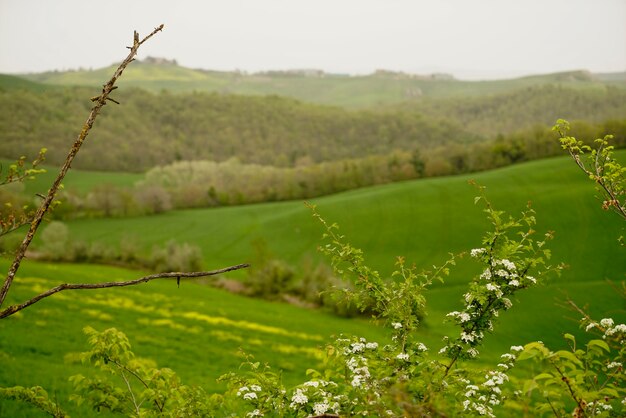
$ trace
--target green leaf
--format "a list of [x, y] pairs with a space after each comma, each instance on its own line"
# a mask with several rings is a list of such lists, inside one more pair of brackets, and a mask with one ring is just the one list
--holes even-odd
[[582, 366], [583, 364], [573, 353], [568, 351], [562, 350], [561, 350], [553, 354], [561, 359], [567, 360], [572, 363], [579, 366]]
[[592, 340], [587, 343], [587, 347], [590, 348], [596, 346], [601, 348], [608, 352], [610, 352], [610, 348], [606, 342], [602, 340], [599, 340], [595, 339], [597, 340]]

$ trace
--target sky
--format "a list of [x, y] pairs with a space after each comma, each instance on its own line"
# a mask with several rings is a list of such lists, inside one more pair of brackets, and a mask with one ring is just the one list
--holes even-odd
[[0, 0], [0, 73], [20, 73], [83, 68], [100, 68], [122, 60], [127, 54], [126, 46], [131, 44], [133, 29], [144, 35], [163, 22], [165, 30], [140, 48], [139, 59], [152, 56], [176, 59], [179, 64], [187, 67], [227, 71], [238, 70], [250, 72], [313, 68], [335, 73], [367, 74], [379, 69], [417, 73], [448, 72], [462, 79], [490, 79], [582, 69], [598, 72], [626, 71], [626, 0], [179, 0], [175, 1], [155, 0]]

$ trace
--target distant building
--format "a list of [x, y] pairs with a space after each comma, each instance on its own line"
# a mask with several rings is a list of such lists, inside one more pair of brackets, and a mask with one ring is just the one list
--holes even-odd
[[170, 59], [159, 57], [155, 57], [147, 56], [142, 62], [144, 63], [156, 65], [178, 65], [177, 61], [174, 59]]

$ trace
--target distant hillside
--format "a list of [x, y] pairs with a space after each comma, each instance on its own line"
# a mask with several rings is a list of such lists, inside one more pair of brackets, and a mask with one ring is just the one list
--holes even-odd
[[[455, 151], [448, 150], [435, 159], [442, 160], [430, 171], [443, 174], [493, 167], [490, 157], [480, 155], [493, 152], [489, 145], [481, 151], [467, 147], [520, 131], [526, 132], [515, 140], [521, 149], [511, 150], [504, 137], [498, 147], [504, 159], [497, 165], [553, 154], [551, 150], [536, 152], [524, 145], [529, 138], [542, 143], [553, 137], [547, 129], [558, 118], [584, 121], [588, 124], [574, 133], [588, 139], [605, 133], [605, 127], [591, 126], [612, 119], [623, 119], [626, 114], [626, 90], [604, 86], [598, 89], [573, 89], [545, 84], [495, 95], [450, 99], [424, 99], [419, 102], [373, 109], [347, 109], [303, 102], [279, 96], [248, 96], [212, 93], [152, 93], [136, 88], [122, 88], [113, 95], [122, 105], [111, 104], [105, 108], [76, 163], [76, 167], [94, 170], [119, 170], [137, 172], [183, 160], [202, 160], [223, 161], [234, 158], [243, 163], [285, 167], [392, 154], [397, 151], [425, 154], [432, 149], [455, 144]], [[92, 87], [67, 87], [46, 91], [31, 89], [0, 90], [0, 107], [11, 112], [0, 112], [0, 157], [12, 159], [22, 155], [35, 155], [41, 146], [49, 148], [48, 161], [55, 164], [61, 162], [92, 106], [88, 98], [98, 91]], [[612, 133], [623, 139], [626, 135], [623, 124], [610, 124]]]
[[476, 97], [462, 97], [451, 99], [436, 99], [398, 105], [399, 109], [417, 112], [425, 116], [446, 117], [460, 124], [467, 130], [476, 134], [491, 136], [509, 133], [539, 125], [550, 126], [559, 118], [585, 120], [591, 122], [597, 122], [610, 118], [620, 119], [626, 117], [626, 90], [610, 86], [600, 89], [573, 89], [562, 85], [546, 84], [529, 86], [516, 90], [495, 95]]
[[[424, 118], [414, 112], [397, 112], [351, 111], [339, 108], [309, 104], [275, 96], [261, 97], [196, 93], [177, 95], [166, 93], [154, 94], [138, 89], [122, 89], [114, 96], [122, 105], [107, 105], [76, 162], [76, 167], [101, 170], [143, 171], [154, 166], [181, 160], [208, 160], [221, 161], [234, 158], [246, 163], [256, 163], [281, 167], [389, 153], [396, 149], [413, 150], [449, 143], [471, 142], [480, 139], [452, 121]], [[41, 146], [49, 148], [48, 161], [56, 163], [62, 161], [69, 146], [83, 124], [91, 104], [88, 98], [94, 93], [92, 89], [74, 88], [52, 93], [46, 92], [13, 91], [0, 93], [0, 107], [12, 112], [0, 112], [0, 157], [13, 158], [20, 155], [35, 155]]]
[[[443, 74], [435, 74], [422, 76], [381, 70], [368, 76], [349, 76], [341, 74], [330, 74], [315, 70], [279, 71], [252, 74], [191, 69], [177, 65], [174, 61], [152, 58], [136, 62], [125, 71], [119, 85], [140, 87], [155, 92], [166, 90], [174, 92], [213, 92], [252, 95], [280, 95], [315, 103], [352, 107], [377, 106], [409, 101], [418, 102], [425, 98], [446, 98], [464, 96], [481, 96], [500, 93], [531, 86], [554, 84], [579, 89], [603, 90], [608, 84], [624, 85], [620, 80], [602, 76], [596, 77], [585, 71], [575, 71], [526, 77], [508, 80], [486, 81], [460, 81]], [[94, 70], [59, 71], [22, 75], [29, 80], [48, 84], [98, 86], [112, 74], [114, 70], [113, 66]]]
[[21, 77], [10, 75], [0, 74], [0, 91], [24, 90], [37, 91], [43, 91], [52, 89], [57, 88], [57, 86], [31, 81], [27, 79]]

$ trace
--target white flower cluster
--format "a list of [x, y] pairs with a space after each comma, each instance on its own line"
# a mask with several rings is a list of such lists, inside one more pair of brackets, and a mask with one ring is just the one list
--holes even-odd
[[598, 400], [599, 401], [591, 402], [589, 403], [588, 408], [592, 411], [593, 411], [594, 415], [601, 415], [603, 412], [612, 411], [613, 409], [611, 405]]
[[470, 314], [466, 312], [462, 312], [455, 311], [451, 312], [446, 315], [447, 317], [451, 317], [456, 319], [461, 323], [469, 322], [471, 318]]
[[484, 248], [474, 248], [476, 249], [472, 249], [470, 252], [471, 257], [477, 258], [478, 257], [486, 252], [486, 249]]
[[339, 413], [340, 405], [338, 401], [343, 395], [334, 396], [331, 390], [338, 387], [336, 383], [322, 380], [313, 380], [304, 383], [303, 386], [296, 389], [291, 398], [291, 403], [289, 407], [294, 410], [299, 410], [306, 409], [307, 405], [311, 405], [315, 415], [322, 415], [328, 412]]
[[405, 353], [399, 353], [396, 357], [396, 359], [406, 361], [410, 360], [409, 359], [409, 354]]
[[620, 362], [612, 362], [607, 365], [607, 369], [622, 368], [622, 363]]
[[308, 397], [303, 393], [302, 389], [298, 388], [297, 388], [291, 399], [291, 401], [290, 408], [295, 409], [296, 409], [300, 406], [305, 405], [308, 401]]
[[394, 329], [401, 329], [403, 327], [401, 323], [397, 322], [395, 322], [391, 324]]
[[[360, 338], [358, 342], [350, 343], [349, 346], [344, 349], [344, 355], [348, 356], [354, 354], [362, 353], [366, 350], [376, 350], [379, 346], [377, 342], [369, 342], [364, 338]], [[343, 340], [338, 340], [338, 342], [349, 342], [349, 340], [341, 339]]]
[[[505, 371], [513, 367], [517, 356], [512, 353], [507, 353], [500, 356], [503, 362], [498, 365], [498, 370], [489, 371], [485, 376], [485, 380], [480, 386], [471, 384], [467, 380], [466, 391], [464, 395], [466, 399], [462, 403], [465, 411], [494, 418], [493, 407], [502, 403], [502, 392], [500, 388], [509, 379]], [[516, 353], [524, 349], [520, 346], [513, 346], [510, 350]]]
[[621, 335], [626, 337], [626, 324], [618, 324], [617, 326], [612, 318], [603, 318], [599, 324], [595, 322], [591, 322], [585, 327], [585, 331], [589, 331], [594, 328], [598, 328], [600, 327], [604, 328], [604, 333], [603, 338], [612, 337], [617, 335]]
[[241, 396], [245, 400], [250, 400], [257, 399], [257, 393], [255, 392], [261, 392], [262, 388], [258, 385], [250, 385], [250, 387], [246, 386], [241, 387], [237, 392], [237, 396]]
[[478, 331], [480, 332], [472, 331], [468, 333], [467, 334], [464, 330], [460, 336], [461, 341], [468, 343], [481, 340], [485, 337], [484, 336], [483, 332]]
[[426, 345], [420, 342], [421, 343], [417, 343], [416, 348], [417, 351], [424, 352], [428, 351], [428, 349]]
[[246, 417], [262, 417], [265, 415], [258, 409], [256, 409], [246, 414]]
[[346, 362], [346, 365], [352, 374], [352, 378], [351, 383], [352, 387], [361, 388], [370, 376], [369, 368], [368, 367], [366, 358], [362, 356], [350, 357]]

